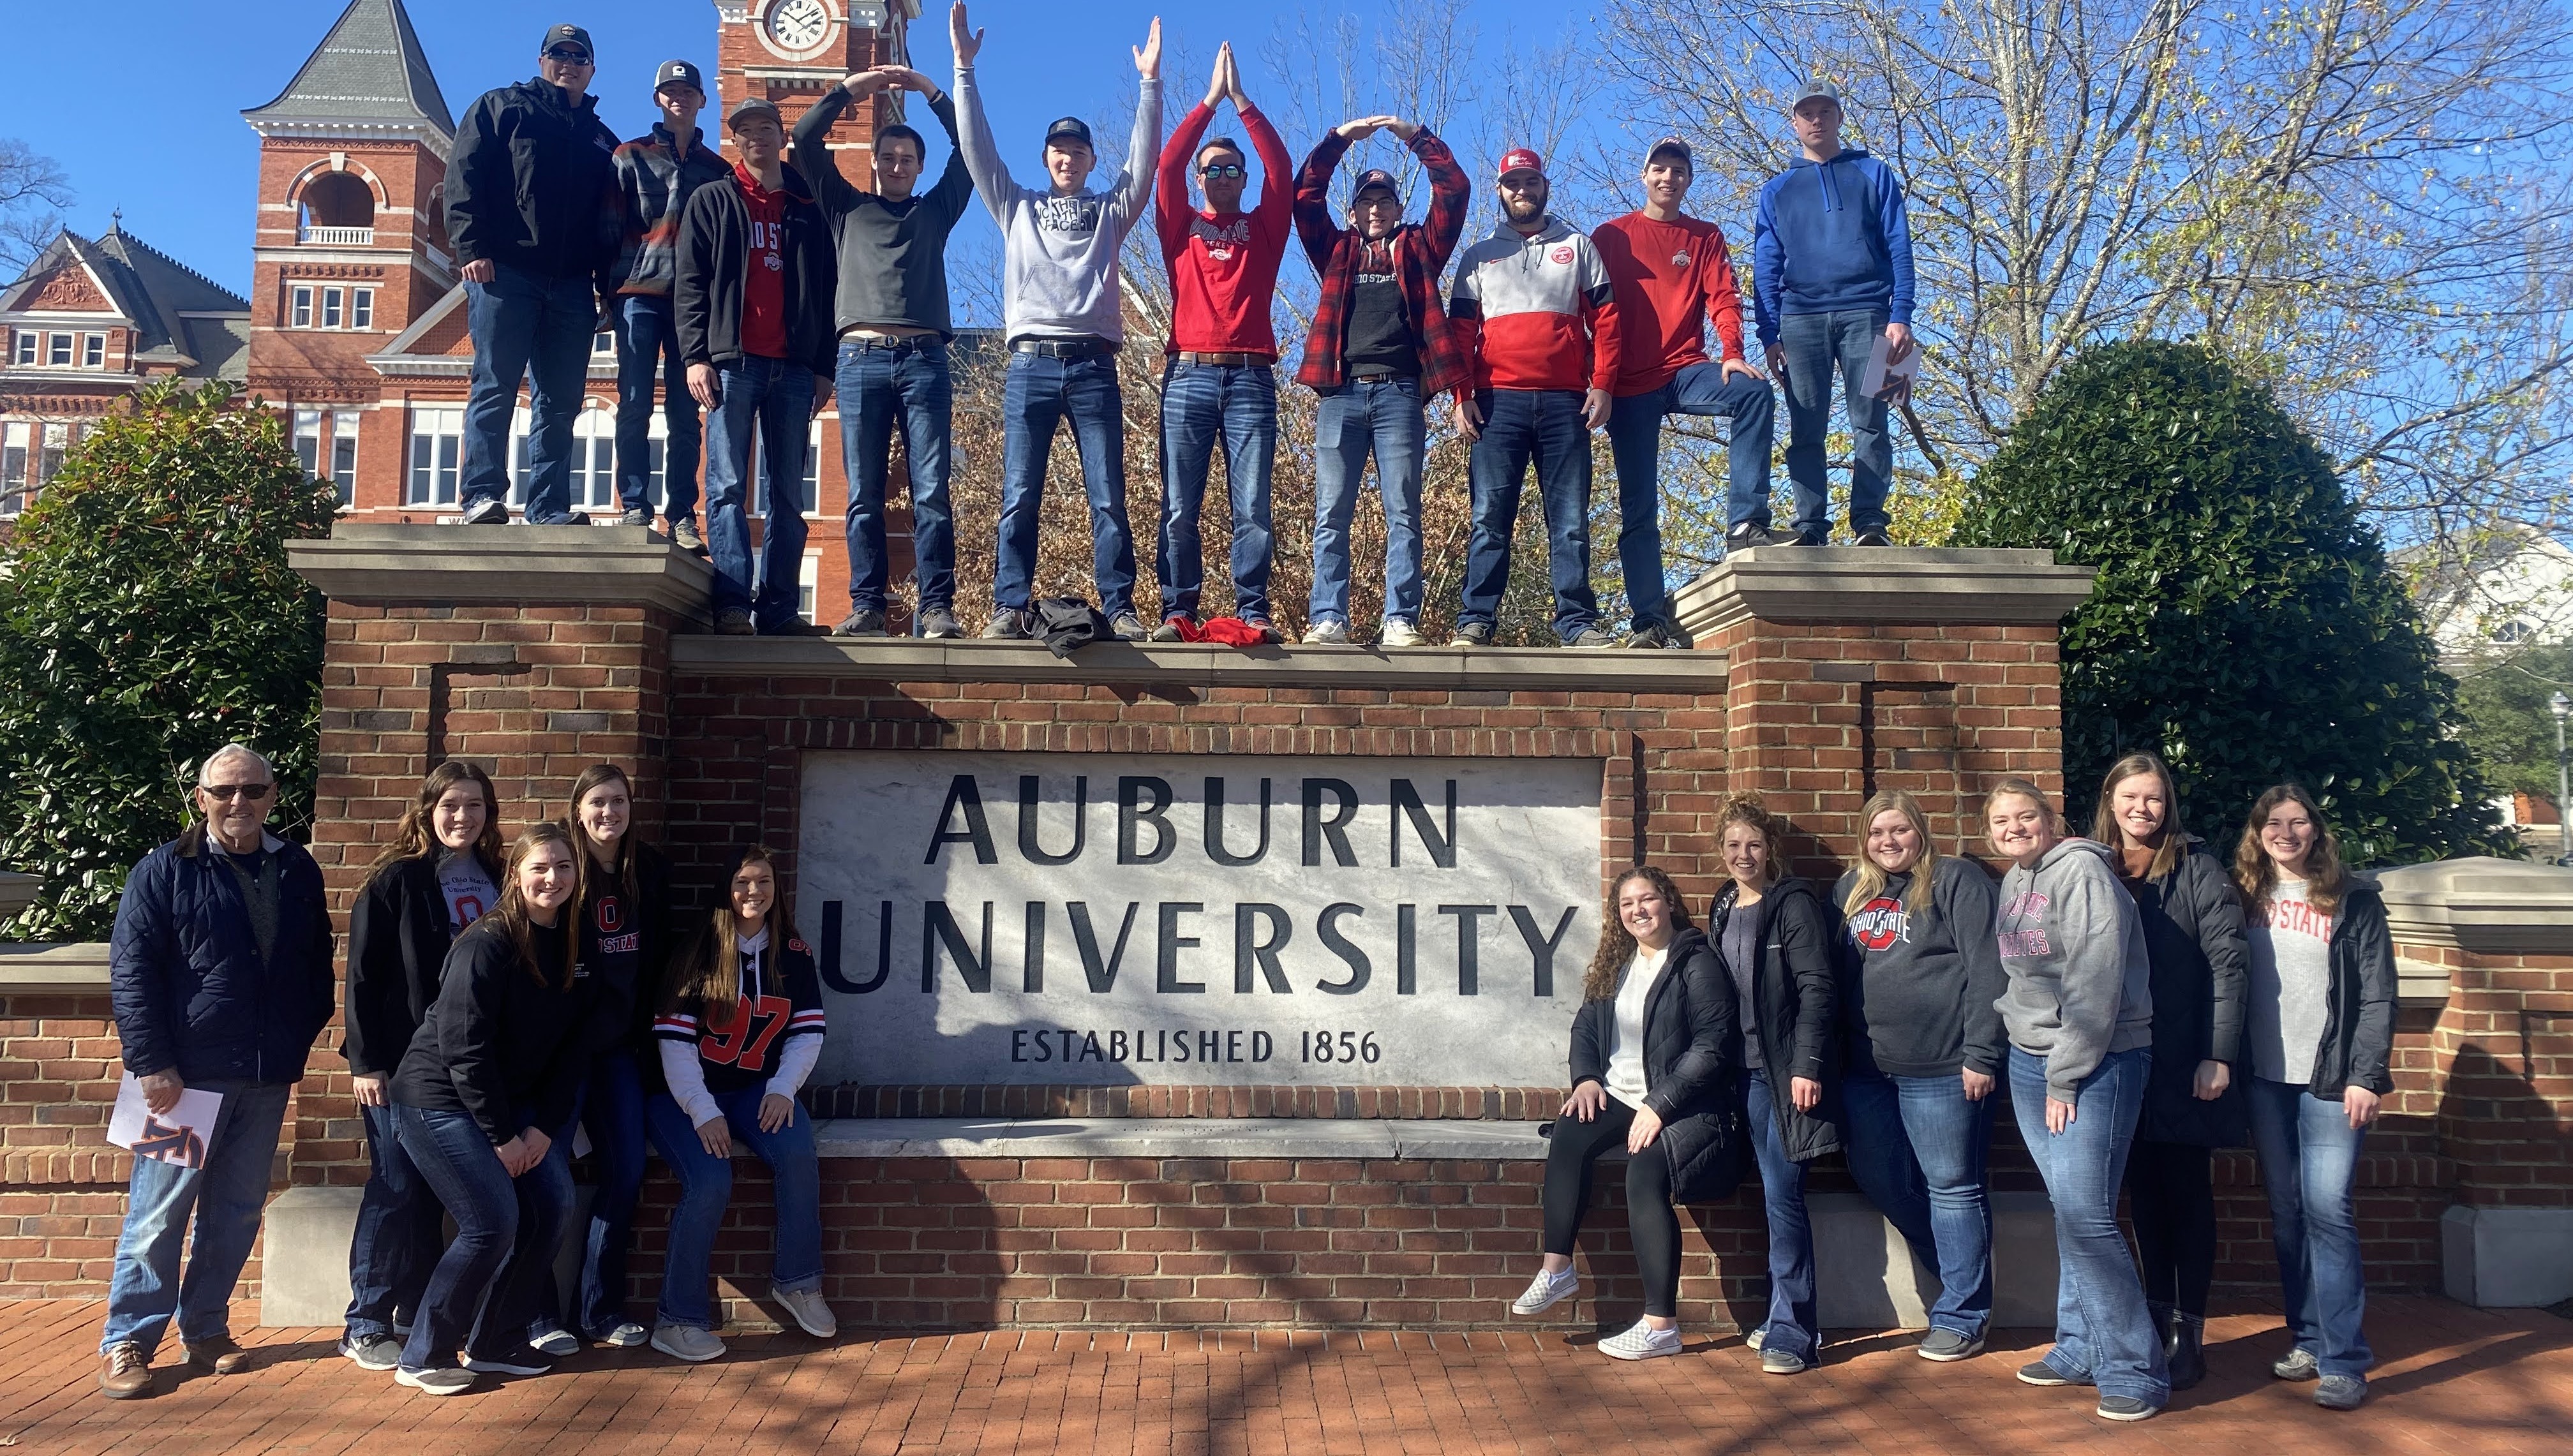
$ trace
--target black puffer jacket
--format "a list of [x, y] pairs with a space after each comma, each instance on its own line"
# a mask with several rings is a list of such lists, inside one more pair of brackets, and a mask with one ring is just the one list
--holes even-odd
[[[2137, 1138], [2144, 1140], [2213, 1147], [2242, 1145], [2247, 1136], [2246, 1070], [2239, 1064], [2248, 980], [2247, 947], [2240, 896], [2218, 857], [2193, 836], [2170, 873], [2158, 879], [2126, 882], [2137, 906], [2149, 957], [2152, 1016], [2152, 1065]], [[2210, 1102], [2193, 1093], [2196, 1066], [2210, 1060], [2234, 1065], [2228, 1091]]]
[[[1644, 1006], [1642, 1059], [1646, 1085], [1645, 1105], [1665, 1121], [1660, 1141], [1672, 1168], [1674, 1201], [1682, 1203], [1714, 1201], [1730, 1195], [1748, 1162], [1736, 1091], [1738, 1016], [1735, 992], [1704, 932], [1689, 928], [1673, 939], [1665, 972], [1651, 988]], [[1604, 1084], [1614, 1041], [1615, 993], [1604, 999], [1585, 1001], [1576, 1016], [1571, 1035], [1570, 1082], [1576, 1088], [1586, 1081]], [[1621, 988], [1632, 967], [1620, 970], [1618, 984]]]
[[2353, 1084], [2380, 1094], [2391, 1092], [2390, 1059], [2398, 1002], [2398, 980], [2386, 912], [2378, 889], [2371, 882], [2350, 879], [2333, 923], [2328, 949], [2328, 985], [2326, 1016], [2307, 1091], [2323, 1100], [2336, 1100]]
[[[1789, 1159], [1800, 1162], [1841, 1149], [1838, 1021], [1834, 917], [1810, 883], [1791, 876], [1771, 886], [1761, 900], [1767, 918], [1751, 980], [1763, 1065], [1775, 1092], [1780, 1138]], [[1720, 948], [1724, 928], [1735, 909], [1737, 887], [1728, 881], [1710, 909], [1709, 939]], [[1822, 1099], [1810, 1113], [1792, 1106], [1788, 1083], [1797, 1076], [1812, 1079], [1823, 1087]]]
[[589, 279], [601, 294], [611, 289], [623, 241], [623, 211], [612, 159], [618, 140], [597, 117], [595, 96], [574, 99], [564, 89], [538, 79], [484, 93], [467, 112], [458, 127], [444, 183], [448, 232], [459, 265], [486, 259], [547, 280]]
[[[389, 1077], [399, 1069], [413, 1035], [436, 997], [444, 962], [454, 938], [446, 899], [438, 884], [438, 854], [433, 852], [399, 860], [371, 878], [352, 907], [344, 1012], [345, 1056], [354, 1075]], [[483, 861], [482, 869], [496, 886], [504, 879], [503, 867]]]

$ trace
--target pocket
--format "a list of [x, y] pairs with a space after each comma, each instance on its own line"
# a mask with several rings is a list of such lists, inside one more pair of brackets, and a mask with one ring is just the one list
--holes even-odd
[[1324, 396], [1317, 414], [1314, 428], [1316, 449], [1339, 449], [1348, 414], [1352, 411], [1345, 407], [1341, 395]]

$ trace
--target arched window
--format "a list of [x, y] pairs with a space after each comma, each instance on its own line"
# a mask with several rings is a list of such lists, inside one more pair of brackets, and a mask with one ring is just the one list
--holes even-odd
[[371, 242], [376, 202], [372, 189], [359, 177], [346, 173], [328, 173], [313, 180], [302, 192], [301, 236], [306, 242], [349, 243]]

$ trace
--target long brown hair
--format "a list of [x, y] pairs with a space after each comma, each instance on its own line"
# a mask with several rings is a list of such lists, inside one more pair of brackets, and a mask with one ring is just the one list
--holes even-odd
[[1641, 865], [1622, 872], [1608, 890], [1599, 944], [1583, 981], [1584, 1001], [1608, 1000], [1616, 994], [1618, 975], [1636, 956], [1637, 944], [1616, 911], [1625, 885], [1639, 878], [1652, 887], [1666, 903], [1675, 934], [1695, 927], [1684, 902], [1668, 874], [1657, 866]]
[[2336, 835], [2315, 800], [2298, 785], [2282, 784], [2268, 789], [2253, 803], [2235, 851], [2233, 876], [2248, 905], [2255, 911], [2266, 908], [2278, 880], [2276, 865], [2260, 844], [2260, 831], [2271, 811], [2281, 804], [2292, 802], [2304, 808], [2317, 829], [2316, 843], [2307, 858], [2307, 902], [2323, 915], [2336, 915], [2349, 880], [2339, 854]]
[[1927, 817], [1915, 797], [1904, 790], [1884, 790], [1869, 798], [1858, 819], [1861, 833], [1854, 886], [1843, 908], [1844, 914], [1853, 914], [1880, 894], [1891, 877], [1867, 852], [1866, 840], [1876, 819], [1883, 813], [1894, 812], [1904, 815], [1922, 842], [1921, 854], [1912, 869], [1913, 880], [1906, 897], [1906, 910], [1912, 915], [1930, 914], [1935, 902], [1935, 880], [1940, 858]]
[[1724, 803], [1714, 830], [1714, 836], [1719, 855], [1726, 830], [1736, 824], [1750, 825], [1762, 835], [1764, 845], [1766, 879], [1773, 885], [1786, 879], [1788, 872], [1780, 844], [1788, 827], [1783, 819], [1770, 813], [1759, 796], [1750, 792], [1729, 796]]
[[774, 901], [763, 921], [773, 950], [797, 938], [789, 916], [782, 876], [777, 875], [773, 854], [764, 846], [754, 845], [739, 850], [724, 869], [716, 889], [715, 907], [681, 956], [664, 996], [664, 1011], [676, 1012], [693, 1003], [710, 1029], [721, 1031], [727, 1026], [741, 995], [740, 925], [732, 903], [732, 883], [743, 870], [754, 864], [767, 865], [775, 881]]
[[[642, 843], [636, 827], [639, 816], [630, 779], [621, 768], [609, 763], [597, 763], [582, 771], [574, 781], [563, 823], [577, 849], [578, 898], [574, 909], [586, 916], [588, 904], [607, 887], [601, 881], [611, 880], [630, 916], [634, 911], [639, 896], [635, 869]], [[579, 810], [582, 800], [592, 789], [609, 782], [623, 787], [629, 798], [628, 821], [625, 831], [617, 840], [612, 869], [602, 872], [589, 852], [590, 837], [580, 822]]]
[[2150, 751], [2134, 752], [2117, 761], [2103, 778], [2091, 836], [2110, 850], [2119, 851], [2123, 867], [2124, 832], [2114, 813], [2113, 796], [2118, 786], [2129, 778], [2149, 774], [2157, 777], [2164, 791], [2164, 812], [2162, 836], [2149, 861], [2144, 879], [2159, 880], [2174, 872], [2186, 852], [2187, 836], [2181, 821], [2179, 799], [2175, 781], [2165, 762]]
[[[547, 845], [561, 845], [578, 864], [582, 852], [576, 840], [561, 825], [539, 822], [522, 831], [510, 848], [497, 905], [486, 919], [496, 919], [500, 932], [510, 940], [524, 969], [538, 985], [555, 991], [569, 990], [572, 957], [567, 951], [563, 958], [563, 980], [559, 986], [547, 981], [533, 945], [533, 925], [520, 887], [519, 872], [523, 863], [538, 849]], [[577, 923], [567, 919], [578, 910], [576, 898], [559, 912], [556, 927], [567, 935], [575, 933]]]
[[433, 811], [446, 792], [462, 782], [478, 786], [486, 809], [485, 824], [470, 849], [484, 871], [497, 882], [503, 872], [504, 843], [499, 830], [499, 807], [493, 783], [479, 766], [451, 759], [436, 766], [423, 781], [415, 803], [407, 807], [397, 826], [395, 838], [370, 866], [361, 891], [398, 862], [425, 856], [433, 857], [443, 847], [434, 834]]

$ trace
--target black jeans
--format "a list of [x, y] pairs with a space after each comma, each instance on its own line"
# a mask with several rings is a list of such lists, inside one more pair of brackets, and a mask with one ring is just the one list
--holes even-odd
[[[1634, 1118], [1634, 1110], [1612, 1097], [1596, 1119], [1587, 1123], [1563, 1116], [1553, 1123], [1543, 1189], [1544, 1253], [1571, 1255], [1590, 1193], [1594, 1159], [1608, 1151], [1622, 1149]], [[1667, 1157], [1659, 1141], [1627, 1159], [1626, 1190], [1630, 1231], [1645, 1289], [1645, 1313], [1662, 1317], [1676, 1317], [1679, 1223], [1671, 1200], [1672, 1178]]]
[[2198, 1145], [2138, 1140], [2132, 1146], [2126, 1175], [2146, 1300], [2153, 1305], [2171, 1305], [2185, 1313], [2204, 1316], [2216, 1253], [2216, 1224], [2212, 1201], [2211, 1150]]

